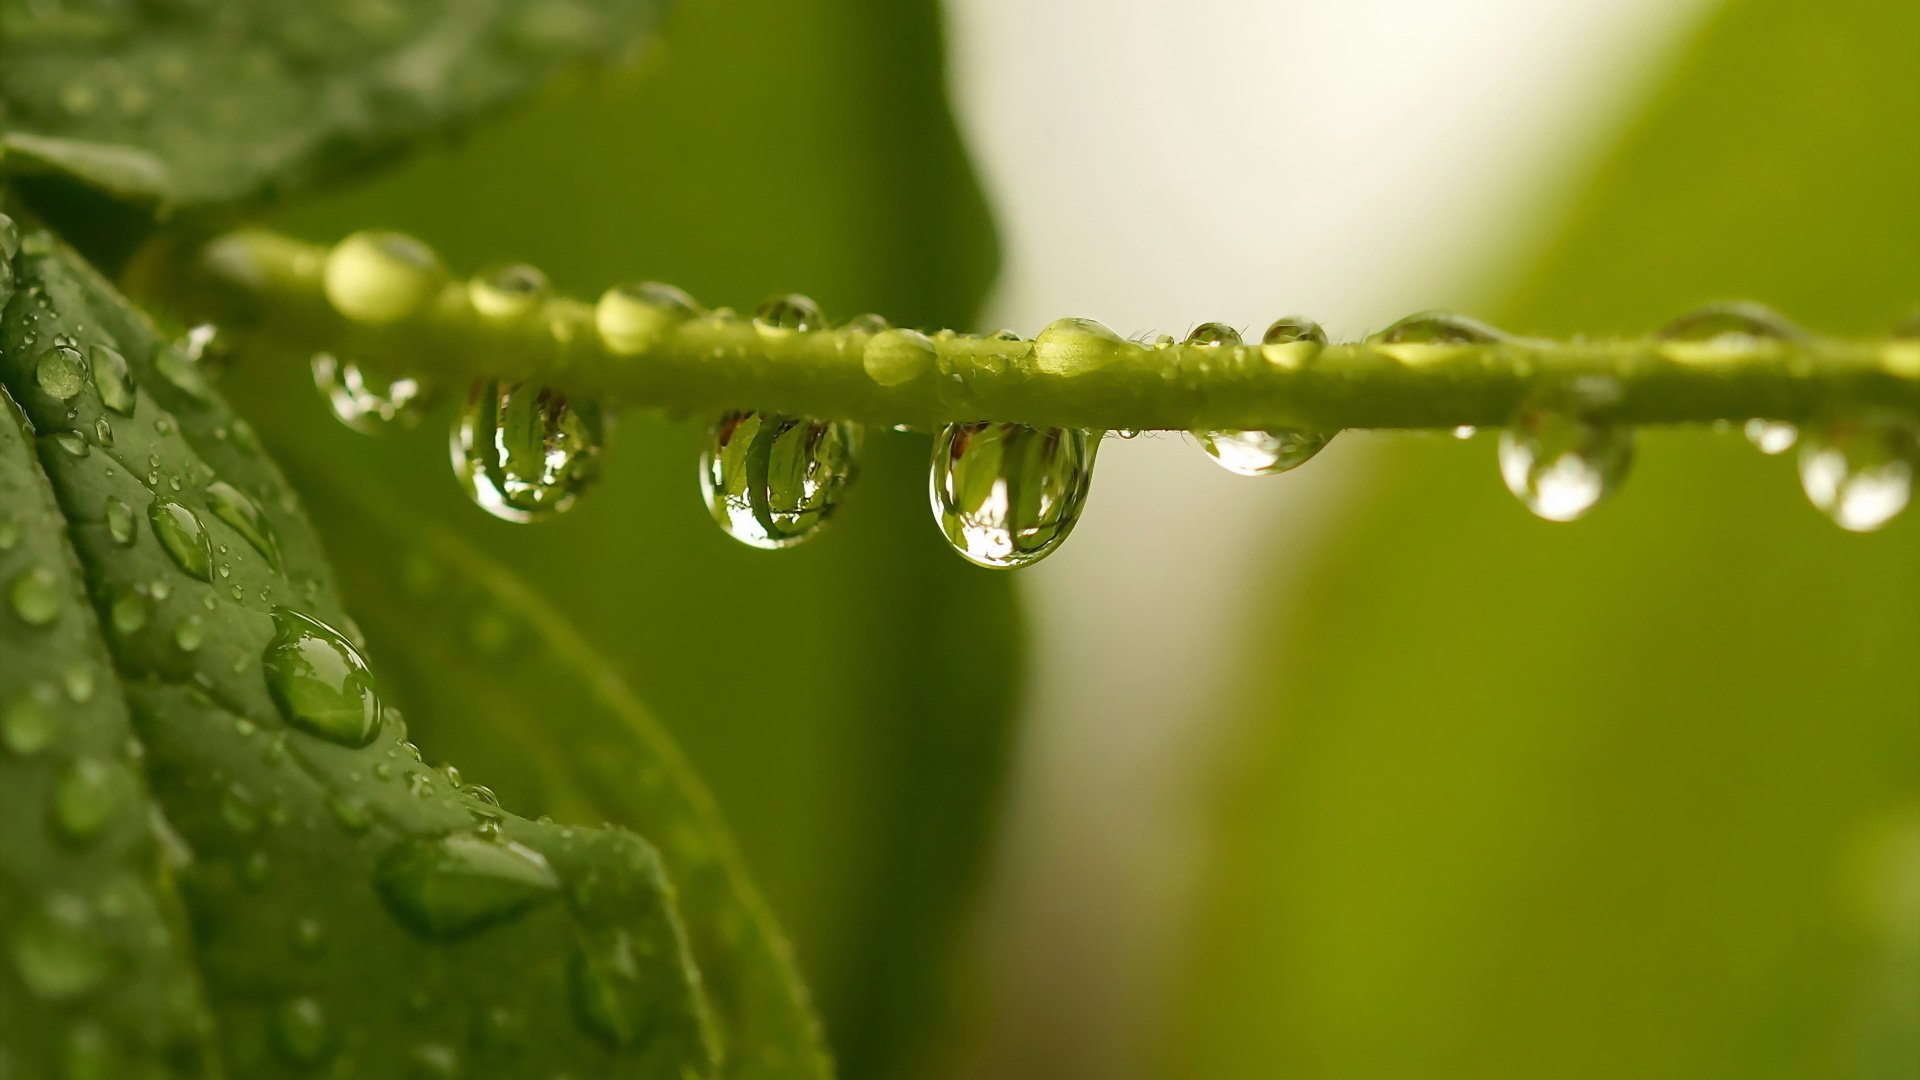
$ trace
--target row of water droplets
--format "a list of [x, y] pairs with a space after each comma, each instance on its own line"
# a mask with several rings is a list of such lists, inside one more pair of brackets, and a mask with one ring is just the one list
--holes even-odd
[[[941, 532], [958, 553], [981, 566], [1008, 567], [1032, 563], [1057, 548], [1082, 513], [1100, 440], [1097, 432], [974, 421], [938, 430], [930, 470], [930, 501]], [[801, 543], [826, 524], [856, 477], [861, 431], [852, 422], [736, 411], [714, 424], [698, 467], [702, 498], [727, 534], [755, 548], [778, 549]], [[478, 506], [507, 521], [529, 522], [564, 511], [595, 478], [606, 421], [599, 407], [529, 384], [484, 379], [473, 386], [452, 435], [454, 471]], [[1533, 513], [1552, 522], [1579, 519], [1622, 484], [1632, 459], [1633, 429], [1608, 420], [1622, 393], [1614, 380], [1595, 375], [1543, 387], [1524, 403], [1499, 437], [1499, 472], [1509, 490]], [[1920, 459], [1915, 417], [1878, 413], [1827, 421], [1800, 446], [1803, 489], [1817, 508], [1846, 529], [1868, 532], [1904, 509]], [[340, 314], [378, 324], [411, 316], [438, 297], [448, 277], [431, 249], [399, 233], [359, 233], [332, 248], [324, 266], [325, 293]], [[680, 289], [648, 281], [609, 289], [594, 306], [594, 331], [615, 355], [642, 354], [688, 318], [731, 319], [731, 311], [704, 312]], [[1737, 303], [1710, 307], [1681, 318], [1658, 334], [1659, 348], [1676, 360], [1729, 359], [1800, 336], [1800, 331], [1766, 309]], [[312, 361], [316, 381], [340, 420], [363, 431], [408, 418], [422, 400], [421, 385], [409, 378], [376, 385], [356, 366], [324, 353]], [[1300, 466], [1328, 444], [1335, 432], [1272, 429], [1191, 433], [1210, 458], [1237, 475], [1272, 475]], [[935, 367], [938, 339], [864, 314], [840, 329], [860, 337], [863, 369], [880, 386], [900, 385]], [[1455, 349], [1506, 341], [1503, 332], [1456, 314], [1430, 312], [1408, 317], [1367, 338], [1367, 344], [1416, 364]], [[480, 319], [506, 324], [537, 316], [551, 294], [543, 273], [519, 263], [480, 274], [466, 284], [467, 299]], [[817, 305], [802, 295], [770, 299], [753, 313], [752, 325], [768, 339], [829, 329]], [[1122, 338], [1091, 319], [1061, 319], [1043, 330], [1031, 345], [1039, 367], [1092, 341], [1119, 343]], [[1328, 338], [1313, 320], [1290, 316], [1274, 322], [1260, 339], [1265, 350], [1318, 351]], [[1762, 418], [1747, 423], [1748, 436], [1767, 453], [1781, 453], [1800, 440], [1794, 425]], [[1209, 348], [1243, 345], [1236, 329], [1210, 321], [1178, 344]], [[1177, 344], [1163, 335], [1150, 348]], [[1020, 341], [1004, 330], [992, 340]]]

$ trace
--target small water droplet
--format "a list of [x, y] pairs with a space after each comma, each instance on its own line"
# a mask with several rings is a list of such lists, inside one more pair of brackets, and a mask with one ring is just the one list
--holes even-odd
[[366, 805], [358, 800], [334, 796], [327, 799], [327, 806], [331, 815], [342, 830], [352, 835], [359, 835], [371, 828], [372, 818]]
[[98, 758], [80, 758], [61, 769], [54, 784], [52, 796], [52, 818], [61, 834], [69, 841], [83, 843], [95, 837], [124, 806], [131, 791], [132, 782], [124, 766]]
[[535, 311], [550, 294], [550, 284], [545, 274], [536, 267], [522, 262], [486, 270], [468, 282], [468, 297], [475, 311], [485, 319], [496, 322], [509, 322], [523, 318]]
[[9, 602], [16, 616], [30, 626], [44, 626], [53, 622], [61, 613], [66, 601], [59, 576], [49, 569], [35, 566], [22, 571], [15, 576], [8, 588]]
[[112, 447], [115, 442], [114, 432], [109, 421], [104, 415], [96, 418], [94, 425], [94, 442], [101, 447]]
[[154, 534], [174, 562], [186, 573], [200, 580], [211, 582], [213, 575], [213, 558], [210, 538], [198, 516], [187, 506], [172, 499], [158, 498], [148, 508], [149, 521]]
[[616, 286], [604, 292], [596, 304], [594, 316], [596, 330], [609, 351], [621, 355], [630, 355], [644, 351], [658, 343], [679, 324], [697, 313], [697, 305], [686, 293], [674, 287], [656, 282], [636, 282]]
[[752, 547], [768, 550], [790, 547], [812, 536], [828, 521], [857, 473], [858, 428], [844, 422], [806, 420], [744, 412], [725, 415], [713, 428], [699, 466], [702, 494], [715, 521], [732, 537]]
[[883, 333], [892, 328], [890, 322], [882, 316], [874, 313], [865, 313], [855, 317], [843, 325], [842, 329], [845, 333], [871, 336]]
[[922, 333], [906, 329], [889, 330], [882, 327], [866, 342], [862, 356], [863, 367], [870, 379], [880, 386], [891, 387], [903, 385], [934, 369], [937, 359], [937, 351], [933, 342]]
[[53, 433], [50, 437], [54, 444], [64, 452], [75, 458], [84, 458], [90, 453], [91, 447], [86, 437], [79, 432], [68, 430]]
[[1297, 467], [1313, 457], [1330, 442], [1332, 435], [1281, 429], [1274, 430], [1197, 432], [1193, 435], [1203, 451], [1220, 466], [1238, 475], [1253, 476], [1278, 474]]
[[35, 374], [37, 383], [44, 392], [58, 400], [66, 400], [76, 395], [87, 382], [88, 373], [84, 359], [76, 349], [65, 346], [56, 346], [43, 352], [36, 363]]
[[318, 1001], [308, 996], [296, 996], [283, 1001], [273, 1009], [271, 1023], [271, 1035], [274, 1046], [288, 1062], [298, 1067], [315, 1066], [328, 1057], [332, 1049], [332, 1038], [324, 1010]]
[[316, 353], [309, 361], [314, 384], [325, 398], [332, 413], [340, 422], [352, 429], [367, 434], [374, 434], [395, 423], [406, 426], [417, 421], [423, 402], [423, 389], [417, 380], [402, 376], [381, 382], [371, 379], [357, 364], [339, 361], [332, 353]]
[[428, 305], [447, 281], [447, 274], [436, 254], [421, 241], [401, 233], [381, 231], [361, 231], [344, 238], [329, 251], [323, 271], [323, 289], [334, 309], [349, 319], [374, 324], [390, 323], [413, 315]]
[[263, 665], [268, 688], [285, 721], [296, 728], [337, 744], [353, 747], [365, 746], [374, 740], [381, 724], [382, 706], [367, 662], [342, 634], [316, 618], [282, 607], [271, 610], [277, 633], [264, 654]]
[[111, 971], [110, 959], [87, 905], [77, 897], [57, 893], [23, 919], [13, 940], [14, 968], [31, 993], [46, 1001], [64, 1001], [79, 997], [101, 985]]
[[1055, 550], [1078, 522], [1087, 496], [1099, 441], [1082, 431], [1030, 428], [1014, 424], [970, 423], [945, 426], [936, 436], [930, 485], [931, 505], [942, 532], [957, 552], [976, 565], [997, 568], [1029, 565]]
[[558, 895], [560, 882], [543, 855], [514, 842], [490, 840], [469, 834], [459, 833], [432, 839], [408, 840], [395, 845], [382, 859], [375, 879], [380, 893], [394, 915], [414, 933], [430, 940], [452, 940], [512, 919]]
[[270, 524], [258, 506], [242, 492], [224, 481], [216, 481], [207, 485], [205, 490], [210, 511], [217, 518], [232, 528], [276, 570], [280, 564], [276, 538]]
[[42, 684], [35, 686], [17, 698], [0, 711], [0, 739], [12, 753], [24, 756], [37, 754], [51, 744], [59, 730], [62, 715], [51, 687]]
[[598, 476], [603, 426], [599, 410], [591, 405], [574, 405], [560, 392], [522, 384], [483, 380], [475, 385], [452, 438], [454, 471], [474, 502], [493, 516], [515, 523], [531, 522], [566, 511]]
[[110, 621], [116, 631], [123, 636], [135, 634], [147, 624], [149, 613], [147, 598], [133, 588], [121, 588], [116, 591], [110, 605]]
[[90, 364], [94, 384], [106, 408], [124, 416], [130, 416], [134, 413], [137, 399], [136, 390], [128, 362], [118, 350], [105, 344], [96, 344], [89, 350]]
[[1770, 455], [1779, 455], [1793, 448], [1798, 441], [1799, 433], [1797, 426], [1792, 423], [1761, 418], [1754, 418], [1746, 421], [1743, 430], [1749, 442], [1764, 453]]
[[767, 300], [755, 310], [752, 320], [754, 327], [763, 334], [778, 335], [819, 330], [827, 323], [818, 305], [809, 297], [799, 294], [788, 294]]
[[1770, 342], [1800, 338], [1804, 333], [1783, 317], [1762, 305], [1746, 302], [1710, 304], [1680, 317], [1658, 332], [1656, 337], [1667, 344], [1661, 351], [1672, 359], [1696, 360], [1728, 357], [1743, 354]]
[[205, 641], [205, 624], [198, 615], [188, 615], [175, 626], [173, 636], [175, 645], [181, 652], [190, 653], [197, 651]]
[[1118, 334], [1098, 321], [1082, 318], [1061, 318], [1048, 325], [1034, 340], [1031, 364], [1035, 370], [1046, 375], [1070, 377], [1098, 370], [1117, 358], [1119, 346], [1126, 344]]
[[1872, 413], [1833, 421], [1809, 430], [1800, 450], [1799, 468], [1803, 490], [1813, 505], [1842, 528], [1856, 533], [1878, 530], [1899, 515], [1910, 502], [1914, 473], [1920, 470], [1920, 424], [1910, 418], [1889, 413]]
[[1500, 437], [1498, 455], [1501, 475], [1510, 492], [1538, 517], [1555, 522], [1572, 521], [1584, 515], [1623, 483], [1632, 461], [1633, 430], [1597, 419], [1590, 408], [1580, 406], [1576, 398], [1573, 404], [1549, 402], [1528, 406]]

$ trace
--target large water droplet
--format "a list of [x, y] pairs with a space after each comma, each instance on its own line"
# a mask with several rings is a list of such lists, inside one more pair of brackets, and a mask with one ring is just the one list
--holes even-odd
[[35, 366], [35, 378], [42, 391], [59, 400], [66, 400], [77, 394], [86, 383], [88, 375], [84, 359], [76, 349], [61, 345], [50, 348], [41, 354]]
[[937, 361], [936, 345], [925, 335], [910, 329], [886, 329], [882, 326], [865, 344], [862, 356], [863, 367], [870, 379], [880, 386], [893, 387], [908, 383], [934, 369]]
[[550, 293], [550, 285], [545, 274], [534, 266], [520, 263], [494, 268], [475, 276], [468, 282], [468, 297], [475, 311], [485, 319], [496, 322], [507, 322], [524, 318], [538, 308]]
[[121, 415], [130, 416], [135, 412], [136, 390], [128, 362], [122, 354], [108, 345], [100, 344], [92, 347], [89, 354], [93, 381], [105, 407]]
[[353, 320], [376, 324], [392, 322], [414, 314], [428, 305], [447, 281], [447, 273], [435, 253], [418, 239], [395, 232], [368, 231], [352, 234], [335, 245], [328, 254], [323, 272], [323, 288], [329, 301], [339, 313]]
[[805, 332], [822, 329], [827, 323], [818, 305], [809, 297], [799, 294], [788, 294], [767, 300], [755, 310], [752, 321], [755, 328], [765, 334], [781, 335], [798, 332]]
[[203, 581], [212, 581], [213, 559], [210, 537], [200, 519], [189, 507], [172, 499], [158, 498], [148, 508], [149, 522], [156, 537], [174, 562], [186, 573]]
[[86, 904], [77, 897], [56, 894], [22, 920], [13, 940], [14, 967], [31, 993], [46, 1001], [64, 1001], [83, 995], [101, 984], [111, 972], [111, 962]]
[[682, 322], [697, 313], [697, 305], [686, 293], [674, 287], [656, 282], [638, 282], [616, 286], [603, 293], [595, 307], [595, 327], [606, 347], [616, 354], [629, 355], [641, 352], [655, 345]]
[[383, 383], [370, 379], [358, 365], [341, 361], [329, 353], [317, 353], [311, 358], [310, 365], [315, 386], [324, 395], [333, 414], [346, 426], [363, 433], [376, 433], [397, 421], [404, 425], [416, 421], [422, 401], [422, 388], [416, 379], [398, 376]]
[[1098, 370], [1117, 358], [1119, 347], [1126, 344], [1117, 333], [1096, 320], [1070, 317], [1056, 320], [1041, 331], [1034, 340], [1031, 364], [1036, 371], [1049, 375], [1069, 377]]
[[381, 723], [383, 708], [366, 661], [341, 633], [317, 619], [281, 606], [271, 610], [277, 631], [262, 659], [268, 689], [284, 719], [292, 726], [329, 741], [353, 748], [373, 742]]
[[1201, 449], [1220, 466], [1239, 475], [1253, 476], [1277, 474], [1297, 467], [1315, 456], [1331, 439], [1332, 435], [1282, 429], [1259, 431], [1195, 432], [1194, 436]]
[[454, 433], [452, 452], [455, 472], [476, 504], [500, 519], [524, 524], [570, 509], [581, 491], [598, 478], [602, 425], [599, 410], [591, 405], [575, 406], [561, 392], [515, 383], [483, 381], [476, 383]]
[[276, 539], [270, 524], [258, 506], [243, 493], [224, 481], [214, 481], [205, 488], [209, 508], [214, 516], [231, 527], [274, 568], [279, 568], [279, 555]]
[[54, 622], [66, 603], [59, 576], [45, 567], [31, 567], [16, 574], [8, 588], [8, 599], [14, 613], [22, 621], [32, 626], [44, 626]]
[[1799, 469], [1804, 491], [1813, 505], [1842, 528], [1858, 533], [1880, 529], [1903, 511], [1910, 501], [1914, 474], [1920, 471], [1920, 424], [1910, 418], [1892, 414], [1877, 413], [1837, 420], [1810, 431], [1800, 450]]
[[932, 508], [942, 532], [958, 553], [978, 565], [997, 568], [1027, 565], [1054, 551], [1078, 522], [1088, 491], [1099, 440], [1082, 431], [1030, 428], [1015, 424], [969, 423], [945, 426], [936, 436], [930, 486]]
[[1633, 430], [1604, 422], [1582, 407], [1559, 404], [1528, 406], [1499, 439], [1498, 457], [1501, 475], [1510, 492], [1537, 516], [1552, 522], [1577, 520], [1622, 484], [1632, 461]]
[[405, 841], [396, 845], [382, 858], [377, 875], [378, 891], [397, 918], [413, 932], [432, 941], [455, 939], [510, 920], [558, 895], [559, 879], [542, 854], [516, 843], [460, 833], [437, 838]]
[[1747, 420], [1743, 429], [1745, 436], [1752, 445], [1767, 455], [1779, 455], [1793, 448], [1797, 443], [1799, 436], [1798, 428], [1792, 423], [1761, 418]]
[[700, 462], [701, 490], [713, 518], [730, 536], [753, 547], [770, 550], [793, 546], [815, 534], [830, 518], [856, 474], [859, 429], [845, 422], [807, 420], [745, 412], [726, 415], [714, 426]]

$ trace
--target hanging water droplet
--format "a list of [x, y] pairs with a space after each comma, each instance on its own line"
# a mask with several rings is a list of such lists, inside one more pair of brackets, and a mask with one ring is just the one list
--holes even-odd
[[76, 395], [86, 383], [88, 375], [84, 359], [76, 349], [63, 345], [57, 345], [41, 354], [35, 366], [35, 378], [42, 391], [59, 400], [66, 400]]
[[86, 904], [76, 896], [57, 894], [23, 918], [13, 940], [14, 968], [31, 993], [45, 1001], [64, 1001], [79, 997], [99, 986], [111, 972], [110, 958]]
[[518, 383], [483, 381], [476, 383], [454, 433], [452, 449], [454, 470], [475, 504], [502, 520], [524, 524], [569, 510], [582, 490], [598, 478], [602, 423], [599, 410], [591, 405], [575, 406], [560, 392]]
[[32, 567], [18, 573], [9, 585], [8, 596], [13, 611], [20, 620], [32, 626], [44, 626], [53, 622], [62, 611], [65, 601], [60, 579], [52, 570], [42, 567]]
[[51, 687], [42, 684], [35, 686], [17, 698], [0, 711], [0, 740], [13, 753], [24, 756], [37, 754], [51, 744], [59, 729], [62, 714]]
[[1767, 455], [1779, 455], [1793, 448], [1799, 437], [1798, 428], [1792, 423], [1761, 418], [1747, 420], [1743, 429], [1745, 436], [1752, 445]]
[[60, 833], [70, 842], [83, 843], [97, 835], [126, 804], [133, 783], [123, 766], [99, 758], [82, 758], [62, 767], [55, 781], [52, 797], [52, 818]]
[[468, 284], [469, 300], [476, 312], [485, 319], [496, 322], [507, 322], [524, 318], [538, 308], [550, 294], [550, 285], [545, 274], [535, 267], [522, 262], [491, 269], [473, 277]]
[[395, 845], [382, 859], [375, 878], [380, 895], [400, 922], [422, 938], [439, 941], [452, 940], [510, 920], [558, 895], [561, 882], [543, 855], [517, 843], [458, 833], [437, 838], [404, 841]]
[[845, 422], [815, 421], [745, 412], [728, 414], [714, 425], [699, 465], [702, 494], [715, 521], [732, 537], [752, 547], [769, 550], [791, 547], [814, 535], [830, 518], [855, 476], [859, 434], [854, 425]]
[[888, 330], [880, 329], [866, 342], [862, 356], [863, 367], [870, 379], [880, 386], [893, 387], [908, 383], [934, 369], [937, 361], [937, 350], [933, 342], [923, 334], [913, 330], [903, 329]]
[[332, 1047], [331, 1033], [324, 1010], [318, 1001], [305, 995], [283, 1000], [272, 1012], [271, 1029], [272, 1041], [279, 1053], [292, 1065], [303, 1068], [319, 1064], [330, 1055]]
[[131, 545], [136, 537], [136, 523], [133, 510], [128, 504], [114, 496], [107, 496], [105, 504], [105, 521], [110, 535], [115, 542], [122, 546]]
[[263, 666], [268, 689], [284, 719], [293, 727], [338, 744], [353, 747], [369, 745], [379, 732], [383, 708], [369, 668], [361, 654], [336, 630], [317, 619], [281, 606], [271, 610], [277, 633], [264, 653]]
[[1118, 347], [1126, 344], [1118, 334], [1098, 321], [1082, 318], [1063, 318], [1055, 321], [1042, 330], [1033, 342], [1032, 365], [1037, 372], [1053, 376], [1070, 377], [1098, 370], [1118, 357]]
[[411, 316], [428, 305], [447, 281], [447, 273], [436, 254], [420, 240], [397, 232], [363, 231], [344, 238], [329, 251], [323, 271], [323, 290], [337, 312], [353, 320], [375, 324], [389, 323]]
[[211, 582], [213, 575], [213, 558], [210, 539], [200, 519], [189, 507], [172, 499], [158, 498], [149, 505], [148, 516], [153, 533], [174, 562], [186, 573], [200, 580]]
[[1878, 530], [1899, 515], [1910, 502], [1914, 474], [1920, 471], [1920, 425], [1911, 418], [1889, 413], [1874, 413], [1832, 421], [1810, 431], [1800, 448], [1799, 468], [1803, 490], [1812, 504], [1840, 527], [1857, 533]]
[[1501, 435], [1497, 452], [1501, 475], [1510, 492], [1534, 514], [1548, 521], [1565, 522], [1581, 517], [1622, 484], [1632, 461], [1633, 430], [1608, 423], [1596, 417], [1594, 407], [1582, 400], [1598, 400], [1600, 395], [1584, 395], [1577, 387], [1562, 401], [1549, 400], [1527, 407]]
[[636, 282], [616, 286], [603, 293], [595, 307], [595, 327], [608, 350], [622, 356], [639, 353], [657, 344], [679, 324], [697, 313], [697, 305], [686, 293], [674, 287], [656, 282]]
[[763, 334], [778, 335], [819, 330], [827, 323], [818, 305], [809, 297], [799, 294], [788, 294], [767, 300], [755, 310], [752, 320], [754, 327]]
[[358, 365], [338, 360], [334, 355], [322, 352], [312, 356], [310, 366], [315, 386], [322, 393], [335, 417], [348, 428], [371, 435], [398, 421], [403, 427], [417, 421], [423, 398], [422, 387], [417, 380], [407, 377], [396, 377], [381, 383], [370, 379]]
[[930, 485], [931, 505], [942, 532], [957, 552], [976, 565], [996, 568], [1029, 565], [1055, 550], [1075, 526], [1085, 504], [1099, 441], [1082, 431], [1030, 428], [1014, 424], [970, 423], [945, 426], [936, 436]]
[[258, 506], [242, 492], [223, 481], [216, 481], [207, 485], [205, 490], [209, 508], [214, 516], [232, 528], [276, 570], [280, 565], [276, 539], [270, 524]]
[[123, 416], [133, 416], [137, 399], [135, 386], [128, 362], [120, 352], [108, 345], [98, 344], [89, 349], [89, 357], [93, 381], [105, 407]]
[[1235, 474], [1249, 476], [1271, 475], [1291, 470], [1311, 459], [1331, 441], [1332, 435], [1281, 429], [1248, 431], [1195, 432], [1194, 437], [1203, 451], [1220, 466]]

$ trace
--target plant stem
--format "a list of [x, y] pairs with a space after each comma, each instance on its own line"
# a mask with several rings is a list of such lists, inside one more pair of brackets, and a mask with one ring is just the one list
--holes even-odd
[[212, 321], [238, 351], [267, 354], [330, 352], [370, 369], [457, 385], [480, 377], [534, 381], [613, 404], [655, 408], [677, 415], [709, 415], [740, 409], [923, 428], [976, 419], [1093, 430], [1432, 429], [1506, 424], [1536, 395], [1577, 387], [1598, 418], [1629, 425], [1700, 423], [1761, 417], [1796, 422], [1865, 409], [1890, 408], [1920, 413], [1920, 336], [1867, 339], [1734, 337], [1710, 341], [1502, 339], [1462, 343], [1210, 345], [1126, 342], [1091, 323], [1048, 330], [1036, 341], [939, 333], [923, 346], [917, 338], [858, 329], [770, 330], [724, 311], [670, 320], [641, 347], [615, 348], [596, 328], [595, 305], [560, 297], [540, 298], [522, 317], [488, 317], [475, 308], [466, 282], [450, 280], [410, 316], [376, 325], [343, 316], [328, 300], [324, 280], [329, 249], [266, 231], [246, 229], [204, 244], [176, 242], [146, 252], [128, 273], [132, 290], [189, 322]]

